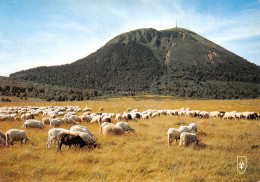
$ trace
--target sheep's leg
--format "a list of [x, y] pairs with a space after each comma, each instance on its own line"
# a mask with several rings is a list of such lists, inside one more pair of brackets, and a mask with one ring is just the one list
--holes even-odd
[[58, 142], [58, 150], [61, 151], [62, 143]]
[[52, 138], [51, 141], [50, 146], [52, 144], [54, 148], [56, 141], [56, 139]]
[[172, 140], [168, 134], [168, 146], [171, 146], [172, 142]]
[[22, 139], [21, 137], [21, 147], [22, 145], [23, 137]]

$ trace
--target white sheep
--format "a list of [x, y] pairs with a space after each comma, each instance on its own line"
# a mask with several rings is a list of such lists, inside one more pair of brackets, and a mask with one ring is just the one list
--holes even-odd
[[10, 142], [11, 145], [13, 145], [13, 142], [16, 141], [21, 141], [21, 146], [23, 141], [24, 141], [26, 145], [27, 140], [28, 142], [29, 140], [27, 136], [25, 131], [23, 130], [15, 129], [11, 129], [7, 131], [6, 134], [6, 146], [8, 146]]
[[54, 128], [48, 131], [48, 140], [46, 146], [46, 148], [50, 148], [51, 147], [51, 143], [53, 143], [53, 147], [54, 145], [57, 140], [58, 135], [63, 132], [69, 132], [69, 130], [62, 128]]
[[135, 130], [129, 126], [130, 125], [126, 122], [120, 122], [116, 123], [116, 125], [117, 126], [121, 127], [124, 131], [133, 132], [135, 132]]
[[84, 115], [84, 112], [83, 115], [81, 117], [81, 122], [88, 122], [89, 123], [92, 119], [93, 117], [90, 115]]
[[97, 123], [101, 124], [102, 119], [100, 115], [96, 115], [98, 116], [94, 116], [90, 122], [91, 123]]
[[51, 118], [43, 118], [42, 121], [43, 124], [46, 125], [50, 125]]
[[180, 135], [182, 132], [180, 129], [170, 128], [167, 133], [168, 137], [168, 145], [170, 146], [175, 139], [176, 141], [177, 143], [177, 139], [180, 139]]
[[76, 134], [80, 136], [88, 145], [95, 144], [96, 140], [95, 137], [90, 135], [89, 133], [77, 131], [70, 131], [70, 133]]
[[113, 134], [116, 135], [120, 135], [124, 134], [124, 130], [119, 126], [111, 125], [107, 125], [103, 127], [102, 132], [103, 135]]
[[78, 125], [74, 125], [70, 128], [70, 132], [83, 132], [87, 133], [92, 137], [95, 139], [94, 135], [89, 131], [86, 127]]
[[153, 118], [157, 116], [160, 116], [160, 112], [156, 112], [152, 113], [152, 116], [151, 117]]
[[27, 127], [30, 128], [37, 128], [41, 129], [45, 128], [45, 127], [42, 122], [37, 120], [29, 119], [30, 120], [26, 120], [24, 123], [23, 128], [25, 126], [26, 129]]
[[141, 119], [148, 119], [149, 118], [148, 114], [142, 114]]
[[107, 122], [103, 122], [100, 126], [100, 134], [102, 134], [103, 127], [107, 125], [115, 125], [115, 124]]
[[199, 115], [199, 117], [204, 118], [209, 118], [209, 112], [205, 111], [201, 111]]
[[214, 117], [218, 117], [219, 118], [224, 116], [224, 112], [218, 111], [213, 111], [209, 113], [209, 117], [212, 117], [210, 118]]
[[50, 124], [50, 126], [55, 126], [56, 127], [61, 125], [62, 123], [62, 121], [57, 119], [51, 119]]
[[187, 146], [192, 143], [195, 142], [197, 145], [199, 141], [196, 134], [195, 133], [191, 133], [183, 132], [182, 134], [181, 132], [180, 139], [179, 147], [182, 146]]
[[226, 112], [223, 117], [223, 119], [236, 119], [236, 111], [232, 111], [234, 112]]
[[81, 118], [76, 115], [71, 115], [70, 118], [71, 118], [76, 122], [81, 122]]
[[197, 132], [198, 128], [197, 124], [195, 123], [191, 123], [189, 126], [190, 131], [193, 132]]
[[189, 126], [180, 126], [180, 128], [178, 128], [182, 131], [180, 132], [186, 132], [190, 133], [190, 129]]
[[76, 123], [72, 118], [68, 117], [64, 117], [63, 119], [62, 117], [63, 123], [68, 124], [76, 124]]
[[30, 113], [25, 113], [27, 114], [24, 114], [20, 117], [24, 120], [29, 119], [34, 119], [34, 115]]

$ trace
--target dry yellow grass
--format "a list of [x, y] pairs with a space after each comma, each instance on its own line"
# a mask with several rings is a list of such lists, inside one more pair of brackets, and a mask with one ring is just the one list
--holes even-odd
[[[260, 171], [259, 160], [260, 156], [259, 149], [250, 148], [254, 145], [260, 145], [260, 121], [239, 120], [203, 119], [186, 117], [168, 116], [163, 116], [155, 118], [128, 123], [136, 130], [136, 134], [127, 134], [121, 137], [110, 136], [106, 137], [99, 135], [99, 125], [81, 124], [87, 126], [96, 136], [101, 147], [91, 150], [86, 149], [77, 151], [63, 147], [62, 153], [57, 152], [57, 147], [49, 149], [45, 149], [49, 127], [48, 125], [44, 130], [28, 129], [25, 131], [32, 142], [23, 146], [16, 142], [13, 146], [0, 148], [0, 181], [256, 181], [260, 180]], [[104, 112], [109, 112], [122, 113], [128, 108], [139, 108], [141, 111], [149, 109], [178, 109], [184, 107], [208, 111], [216, 110], [233, 111], [252, 111], [260, 113], [260, 100], [211, 101], [173, 101], [168, 98], [162, 98], [155, 100], [151, 99], [134, 97], [134, 98], [109, 99], [105, 101], [71, 102], [49, 103], [44, 102], [30, 103], [9, 103], [1, 104], [0, 106], [6, 106], [10, 105], [14, 106], [29, 105], [35, 106], [46, 105], [77, 105], [82, 108], [86, 106], [93, 108], [93, 112], [97, 112], [100, 107], [104, 108]], [[193, 122], [197, 123], [199, 127], [198, 136], [201, 142], [199, 146], [192, 145], [186, 148], [180, 148], [175, 144], [169, 148], [167, 142], [167, 130], [172, 127], [178, 128], [181, 125], [187, 125]], [[248, 164], [246, 172], [242, 175], [237, 172], [237, 156], [247, 156]], [[24, 122], [6, 122], [0, 122], [0, 130], [4, 132], [12, 128], [20, 128]], [[64, 125], [63, 128], [70, 128], [70, 125]], [[41, 120], [42, 116], [35, 119]]]

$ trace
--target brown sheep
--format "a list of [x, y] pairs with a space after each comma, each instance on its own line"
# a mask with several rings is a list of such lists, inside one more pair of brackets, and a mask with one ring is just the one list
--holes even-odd
[[87, 144], [78, 134], [74, 134], [66, 132], [65, 132], [58, 134], [58, 150], [61, 151], [62, 144], [63, 145], [68, 145], [70, 149], [71, 145], [74, 145], [76, 147], [82, 148], [83, 147], [87, 145]]

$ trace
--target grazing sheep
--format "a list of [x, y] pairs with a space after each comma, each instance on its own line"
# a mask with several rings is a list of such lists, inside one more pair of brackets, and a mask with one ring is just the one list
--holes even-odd
[[71, 118], [76, 122], [81, 122], [81, 118], [76, 115], [71, 115], [70, 118]]
[[23, 141], [24, 141], [26, 145], [27, 140], [28, 142], [29, 140], [27, 136], [25, 131], [23, 130], [15, 129], [11, 129], [7, 131], [6, 134], [6, 146], [10, 145], [9, 144], [13, 145], [13, 142], [16, 141], [21, 141], [21, 146]]
[[86, 107], [81, 111], [86, 112], [91, 111], [93, 109]]
[[101, 124], [102, 118], [100, 115], [96, 115], [98, 116], [94, 116], [90, 122], [91, 123], [97, 123]]
[[63, 118], [62, 119], [65, 124], [76, 124], [76, 123], [72, 118], [68, 117], [65, 117]]
[[25, 113], [27, 114], [23, 114], [21, 117], [21, 119], [26, 120], [30, 119], [34, 119], [35, 118], [33, 114], [29, 113]]
[[84, 141], [87, 145], [93, 145], [97, 142], [96, 141], [95, 137], [89, 134], [89, 133], [77, 131], [70, 131], [70, 133], [79, 135]]
[[221, 111], [213, 111], [209, 113], [209, 117], [212, 117], [210, 118], [215, 117], [222, 118], [223, 117], [225, 112]]
[[70, 128], [70, 132], [83, 132], [88, 133], [91, 137], [95, 139], [94, 135], [89, 131], [86, 127], [78, 125], [74, 125]]
[[121, 127], [124, 131], [133, 132], [135, 132], [135, 130], [129, 126], [130, 125], [126, 122], [120, 122], [116, 123], [116, 125], [117, 126]]
[[89, 123], [92, 119], [93, 117], [90, 115], [82, 115], [81, 118], [81, 122], [88, 122]]
[[178, 128], [182, 131], [180, 132], [186, 132], [190, 133], [190, 129], [189, 126], [180, 126], [180, 128]]
[[142, 114], [141, 120], [142, 119], [148, 119], [149, 118], [148, 114]]
[[111, 123], [111, 117], [109, 116], [105, 116], [102, 118], [102, 122], [106, 122]]
[[190, 131], [193, 132], [197, 132], [198, 128], [197, 124], [195, 123], [191, 123], [189, 126]]
[[123, 117], [126, 121], [131, 120], [133, 119], [131, 114], [129, 113], [125, 113], [124, 112]]
[[48, 118], [43, 118], [42, 121], [43, 124], [46, 125], [50, 125], [50, 120], [52, 119]]
[[30, 120], [26, 120], [24, 123], [23, 128], [25, 126], [26, 129], [27, 127], [30, 128], [37, 128], [41, 129], [45, 128], [45, 127], [42, 122], [37, 120], [29, 119]]
[[186, 114], [191, 117], [195, 117], [199, 116], [196, 111], [186, 111]]
[[60, 126], [62, 123], [62, 121], [57, 119], [52, 119], [50, 122], [50, 126]]
[[115, 124], [107, 122], [103, 122], [100, 126], [100, 134], [102, 134], [103, 127], [107, 125], [115, 125]]
[[191, 133], [183, 132], [182, 134], [181, 132], [180, 139], [179, 147], [182, 146], [187, 146], [192, 143], [195, 142], [197, 145], [199, 141], [196, 134], [195, 133]]
[[152, 117], [151, 115], [152, 118], [159, 116], [160, 116], [160, 112], [156, 112], [152, 113]]
[[53, 143], [53, 147], [58, 138], [58, 135], [63, 132], [69, 132], [69, 130], [62, 128], [54, 128], [48, 131], [48, 140], [46, 146], [46, 148], [50, 148], [51, 147], [51, 143]]
[[170, 146], [175, 139], [176, 141], [177, 143], [177, 139], [180, 139], [180, 135], [182, 132], [180, 129], [170, 128], [167, 133], [168, 135], [168, 145]]
[[236, 111], [232, 111], [234, 112], [226, 112], [223, 117], [223, 119], [236, 119]]
[[113, 134], [116, 135], [120, 135], [124, 134], [124, 130], [119, 126], [111, 125], [107, 125], [103, 127], [102, 132], [103, 135]]
[[71, 145], [74, 145], [76, 147], [82, 148], [83, 147], [87, 145], [87, 143], [77, 134], [63, 132], [58, 135], [58, 150], [61, 151], [62, 144], [63, 145], [68, 145], [69, 147], [70, 149]]
[[141, 119], [141, 114], [139, 112], [135, 112], [135, 119]]
[[209, 118], [209, 112], [205, 111], [202, 111], [199, 113], [199, 117], [204, 118]]
[[249, 120], [255, 119], [259, 119], [259, 114], [252, 112], [243, 112], [243, 118], [246, 119], [251, 119]]
[[182, 110], [180, 110], [179, 112], [178, 110], [178, 115], [182, 116], [186, 115], [186, 111]]

